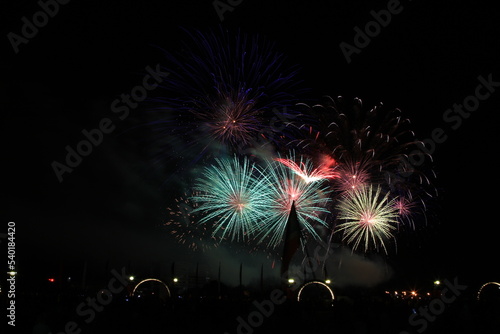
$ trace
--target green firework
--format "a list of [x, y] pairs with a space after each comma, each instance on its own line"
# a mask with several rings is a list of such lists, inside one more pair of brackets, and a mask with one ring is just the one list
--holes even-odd
[[259, 225], [264, 219], [269, 208], [269, 185], [260, 168], [245, 157], [241, 160], [235, 156], [234, 158], [216, 159], [216, 164], [206, 167], [202, 176], [196, 182], [194, 190], [199, 192], [198, 196], [193, 196], [192, 200], [199, 205], [193, 212], [201, 212], [205, 215], [200, 219], [199, 223], [213, 222], [215, 227], [212, 235], [221, 234], [221, 238], [229, 237], [233, 240], [246, 240], [258, 229]]

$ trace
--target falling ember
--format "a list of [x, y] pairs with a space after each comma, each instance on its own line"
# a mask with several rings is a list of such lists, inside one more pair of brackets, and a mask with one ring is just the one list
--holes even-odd
[[[189, 196], [186, 193], [183, 197], [175, 198], [176, 206], [166, 208], [169, 212], [168, 219], [165, 224], [165, 228], [169, 231], [180, 244], [185, 244], [194, 251], [199, 250], [206, 251], [219, 245], [213, 236], [211, 236], [212, 230], [212, 226], [208, 224], [200, 225], [196, 224], [199, 218], [193, 211], [198, 207], [198, 204], [191, 201]], [[200, 194], [195, 192], [191, 196], [196, 196]]]

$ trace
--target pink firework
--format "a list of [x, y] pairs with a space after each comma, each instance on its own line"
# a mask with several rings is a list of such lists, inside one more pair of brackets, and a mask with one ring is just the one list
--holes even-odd
[[223, 94], [219, 92], [216, 98], [212, 101], [205, 101], [206, 105], [210, 105], [209, 109], [200, 108], [192, 112], [204, 126], [203, 132], [211, 139], [224, 143], [236, 146], [239, 145], [249, 145], [252, 140], [262, 129], [263, 120], [261, 111], [255, 108], [255, 102], [241, 91], [230, 94]]
[[297, 175], [300, 177], [307, 183], [315, 182], [320, 180], [329, 179], [339, 178], [340, 176], [338, 172], [336, 172], [337, 164], [335, 160], [327, 155], [323, 155], [320, 162], [318, 167], [314, 168], [312, 161], [308, 159], [303, 160], [301, 156], [299, 163], [296, 163], [293, 154], [291, 159], [285, 158], [275, 158], [274, 160], [279, 162], [289, 168]]
[[338, 178], [335, 180], [334, 189], [341, 192], [350, 191], [361, 188], [369, 183], [370, 183], [370, 175], [367, 170], [362, 163], [354, 162], [349, 162], [344, 163], [340, 164], [337, 169]]
[[[294, 203], [300, 226], [307, 235], [317, 239], [321, 239], [316, 228], [327, 227], [329, 223], [325, 220], [330, 212], [328, 208], [331, 199], [329, 195], [331, 191], [324, 181], [306, 182], [304, 177], [297, 172], [303, 172], [304, 170], [300, 168], [301, 164], [296, 164], [298, 169], [289, 168], [288, 164], [282, 162], [294, 162], [293, 155], [289, 156], [285, 159], [278, 158], [268, 162], [266, 173], [266, 178], [271, 186], [269, 187], [270, 191], [269, 209], [267, 218], [261, 226], [260, 231], [260, 242], [266, 241], [268, 245], [274, 248], [278, 246], [283, 239], [292, 204]], [[311, 163], [306, 160], [305, 165], [306, 176], [311, 176], [310, 169]]]
[[403, 197], [400, 197], [395, 200], [393, 205], [396, 210], [397, 208], [399, 217], [398, 220], [402, 222], [406, 222], [413, 228], [415, 228], [414, 223], [412, 219], [412, 215], [414, 210], [417, 206], [417, 205], [412, 199]]

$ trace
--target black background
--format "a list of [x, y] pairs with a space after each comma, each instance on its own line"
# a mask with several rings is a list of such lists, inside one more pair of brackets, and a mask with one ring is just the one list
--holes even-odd
[[[7, 37], [8, 32], [20, 33], [23, 15], [29, 18], [40, 9], [35, 1], [17, 1], [2, 5], [2, 77], [0, 90], [3, 180], [2, 221], [5, 230], [8, 221], [15, 221], [20, 278], [41, 279], [74, 266], [77, 274], [83, 260], [144, 263], [164, 261], [175, 248], [157, 229], [162, 222], [173, 190], [164, 181], [169, 175], [152, 167], [146, 151], [124, 122], [70, 174], [66, 174], [64, 182], [59, 183], [51, 167], [53, 160], [64, 160], [66, 145], [75, 145], [81, 138], [81, 130], [95, 127], [101, 118], [110, 116], [110, 102], [142, 81], [144, 68], [162, 62], [163, 56], [155, 46], [174, 51], [183, 39], [179, 27], [209, 29], [221, 24], [211, 1], [74, 1], [60, 6], [58, 14], [15, 54]], [[444, 111], [474, 93], [480, 75], [500, 82], [499, 51], [499, 22], [494, 4], [474, 1], [446, 2], [421, 1], [401, 2], [403, 9], [348, 65], [339, 47], [342, 41], [353, 44], [355, 26], [362, 28], [372, 19], [369, 11], [385, 9], [388, 1], [246, 1], [224, 15], [223, 26], [260, 34], [276, 42], [277, 48], [287, 55], [289, 62], [301, 65], [300, 76], [317, 96], [328, 95], [361, 98], [367, 108], [380, 101], [389, 106], [398, 107], [412, 119], [418, 138], [428, 138], [434, 128], [443, 127], [448, 135], [446, 142], [437, 146], [434, 159], [439, 195], [430, 206], [428, 225], [398, 241], [398, 250], [388, 256], [397, 276], [406, 281], [423, 281], [443, 277], [458, 277], [476, 284], [499, 279], [497, 227], [499, 153], [497, 135], [500, 92], [495, 92], [456, 130], [451, 130], [442, 118]]]

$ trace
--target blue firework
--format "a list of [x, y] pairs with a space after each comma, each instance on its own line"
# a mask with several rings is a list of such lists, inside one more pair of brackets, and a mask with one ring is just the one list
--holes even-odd
[[253, 36], [239, 32], [232, 33], [222, 28], [206, 33], [198, 31], [185, 31], [188, 38], [184, 43], [180, 52], [165, 52], [166, 60], [164, 70], [170, 74], [162, 84], [162, 89], [154, 100], [157, 119], [151, 121], [159, 138], [174, 136], [176, 145], [181, 144], [186, 155], [188, 150], [194, 155], [209, 152], [215, 148], [233, 152], [237, 152], [270, 142], [277, 142], [290, 135], [292, 127], [287, 125], [295, 121], [299, 114], [294, 108], [298, 93], [297, 68], [285, 66], [285, 56], [276, 50], [274, 44], [258, 36]]

